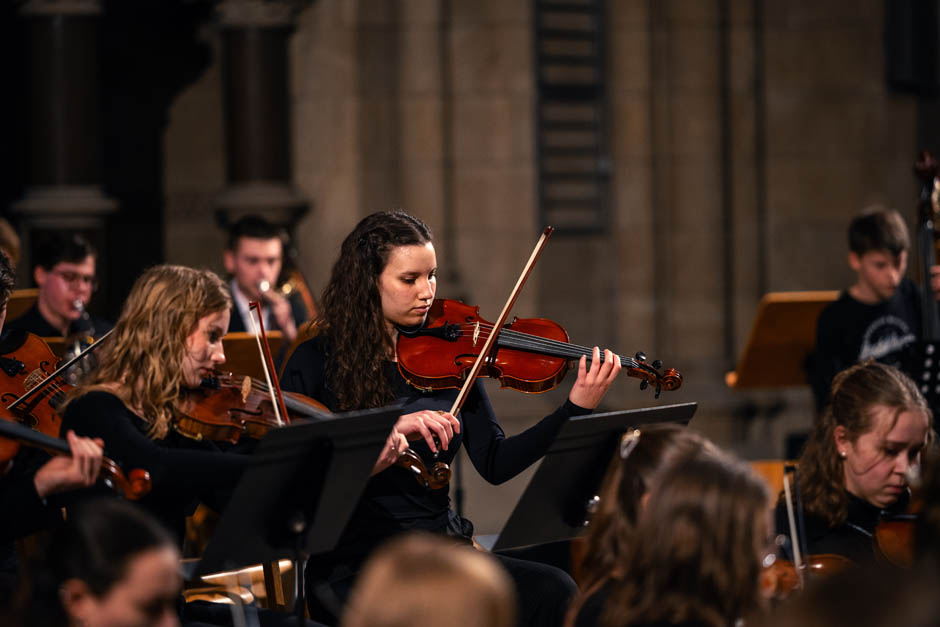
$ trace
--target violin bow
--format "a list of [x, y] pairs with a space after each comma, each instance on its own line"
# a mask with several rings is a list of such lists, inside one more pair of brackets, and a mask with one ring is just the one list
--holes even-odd
[[488, 336], [476, 360], [471, 368], [459, 393], [450, 411], [455, 417], [462, 407], [474, 382], [478, 377], [484, 363], [489, 357], [489, 353], [495, 341], [530, 274], [543, 249], [554, 230], [553, 226], [547, 226], [540, 237], [499, 316], [493, 324], [493, 330]]
[[114, 329], [112, 328], [100, 338], [60, 366], [40, 382], [10, 404], [5, 408], [12, 411], [15, 407], [21, 404], [53, 382], [58, 375], [68, 369], [89, 353], [97, 349], [102, 342], [110, 336]]
[[278, 424], [282, 426], [289, 423], [289, 417], [275, 371], [268, 342], [266, 336], [262, 316], [260, 301], [249, 301], [249, 314], [254, 310], [257, 314], [257, 328], [253, 314], [248, 317], [258, 344], [262, 365], [275, 414]]
[[801, 551], [801, 547], [797, 531], [795, 511], [789, 475], [785, 469], [783, 480], [783, 484], [788, 520], [790, 531], [790, 538], [793, 555], [793, 563], [798, 577], [800, 589], [804, 587], [804, 566]]

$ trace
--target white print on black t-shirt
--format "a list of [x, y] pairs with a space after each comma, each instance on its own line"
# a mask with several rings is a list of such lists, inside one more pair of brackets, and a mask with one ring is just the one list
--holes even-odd
[[916, 341], [916, 337], [910, 330], [906, 322], [897, 316], [890, 315], [877, 318], [867, 327], [862, 340], [858, 357], [859, 363], [868, 359], [879, 359], [902, 350], [907, 345]]

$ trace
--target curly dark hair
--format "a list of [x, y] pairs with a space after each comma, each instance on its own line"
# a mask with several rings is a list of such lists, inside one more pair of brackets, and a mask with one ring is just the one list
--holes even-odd
[[323, 296], [323, 314], [324, 328], [331, 341], [331, 365], [327, 383], [336, 397], [338, 409], [342, 411], [382, 406], [394, 400], [392, 391], [383, 373], [383, 364], [395, 350], [386, 328], [377, 281], [387, 263], [392, 250], [400, 246], [423, 245], [432, 242], [431, 230], [422, 220], [400, 211], [385, 211], [371, 214], [362, 220], [345, 239]]
[[0, 311], [6, 308], [11, 294], [13, 290], [15, 281], [15, 273], [11, 260], [4, 252], [0, 251]]

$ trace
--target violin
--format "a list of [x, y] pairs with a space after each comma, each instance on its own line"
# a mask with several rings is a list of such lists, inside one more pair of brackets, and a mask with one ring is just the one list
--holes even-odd
[[[411, 385], [422, 390], [457, 389], [463, 386], [495, 325], [479, 317], [479, 309], [454, 300], [434, 299], [424, 325], [418, 328], [399, 328], [397, 347], [398, 367], [401, 374]], [[572, 361], [584, 356], [591, 360], [593, 349], [571, 344], [564, 328], [550, 320], [516, 318], [496, 335], [493, 348], [478, 374], [499, 379], [503, 387], [530, 393], [540, 393], [553, 389], [563, 380]], [[635, 358], [618, 357], [627, 374], [640, 379], [640, 389], [652, 386], [657, 398], [663, 389], [670, 391], [680, 388], [683, 377], [673, 368], [663, 371], [659, 360], [647, 365], [645, 355], [638, 353]], [[411, 471], [419, 482], [429, 489], [438, 489], [446, 485], [450, 477], [450, 469], [442, 462], [435, 462], [429, 472], [419, 456], [409, 449], [396, 463]]]
[[[424, 390], [460, 388], [468, 371], [478, 359], [483, 342], [492, 333], [493, 325], [479, 316], [479, 309], [454, 300], [434, 299], [425, 324], [419, 328], [399, 329], [397, 348], [399, 371], [411, 385]], [[572, 361], [584, 356], [591, 360], [592, 348], [571, 344], [564, 328], [552, 321], [538, 318], [522, 319], [516, 318], [499, 332], [493, 349], [486, 359], [480, 375], [498, 378], [502, 386], [528, 393], [540, 393], [553, 389], [562, 381]], [[681, 387], [682, 375], [673, 368], [662, 370], [662, 364], [658, 360], [648, 364], [644, 353], [637, 353], [633, 359], [617, 355], [625, 372], [630, 376], [640, 379], [640, 388], [653, 387], [657, 399], [662, 390], [672, 391]]]
[[922, 505], [921, 499], [912, 499], [910, 504], [906, 511], [894, 514], [887, 515], [877, 523], [873, 539], [876, 555], [892, 565], [904, 569], [910, 569], [914, 561], [914, 548], [917, 522]]
[[[242, 436], [260, 440], [271, 428], [279, 428], [286, 425], [275, 412], [267, 385], [250, 377], [215, 371], [212, 377], [204, 379], [200, 388], [184, 392], [175, 409], [173, 427], [180, 434], [196, 440], [206, 440], [236, 444]], [[320, 420], [329, 418], [331, 413], [327, 407], [317, 401], [299, 394], [283, 392], [284, 400], [291, 419], [308, 419]]]
[[[42, 433], [17, 423], [17, 419], [7, 411], [0, 411], [0, 437], [4, 443], [13, 442], [17, 447], [20, 443], [42, 449], [54, 455], [71, 455], [69, 444], [65, 440]], [[126, 477], [119, 466], [111, 459], [103, 457], [99, 475], [104, 483], [130, 500], [137, 500], [148, 494], [151, 489], [151, 479], [148, 471], [141, 469], [133, 469]]]
[[[29, 428], [53, 437], [58, 437], [62, 420], [57, 411], [72, 387], [57, 376], [53, 377], [59, 359], [41, 338], [33, 334], [13, 330], [4, 342], [3, 353], [0, 357], [0, 368], [5, 376], [0, 376], [0, 401], [9, 411], [15, 420]], [[0, 445], [0, 460], [11, 460], [17, 448], [14, 441]], [[24, 392], [35, 392], [27, 397], [21, 398]]]
[[[780, 600], [786, 599], [796, 590], [802, 587], [800, 574], [792, 561], [778, 558], [772, 554], [767, 556], [762, 566], [759, 585], [764, 597]], [[836, 554], [812, 554], [804, 557], [804, 573], [810, 578], [825, 578], [845, 571], [855, 565], [850, 559]]]

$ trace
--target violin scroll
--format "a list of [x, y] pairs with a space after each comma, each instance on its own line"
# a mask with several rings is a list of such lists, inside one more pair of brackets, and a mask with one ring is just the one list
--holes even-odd
[[662, 390], [673, 391], [682, 386], [682, 376], [675, 368], [669, 368], [663, 371], [661, 360], [655, 360], [650, 364], [646, 364], [647, 357], [642, 351], [638, 351], [632, 360], [620, 358], [628, 376], [641, 379], [640, 389], [645, 391], [651, 384], [655, 392], [655, 397], [659, 398]]
[[446, 487], [449, 482], [451, 474], [449, 466], [442, 462], [435, 462], [429, 472], [420, 456], [409, 448], [403, 451], [396, 462], [396, 465], [400, 466], [410, 471], [415, 477], [417, 481], [427, 489], [434, 490]]
[[128, 500], [138, 500], [151, 492], [151, 480], [150, 473], [143, 469], [132, 469], [127, 478], [114, 461], [104, 458], [99, 472], [103, 482], [109, 487], [119, 492]]

